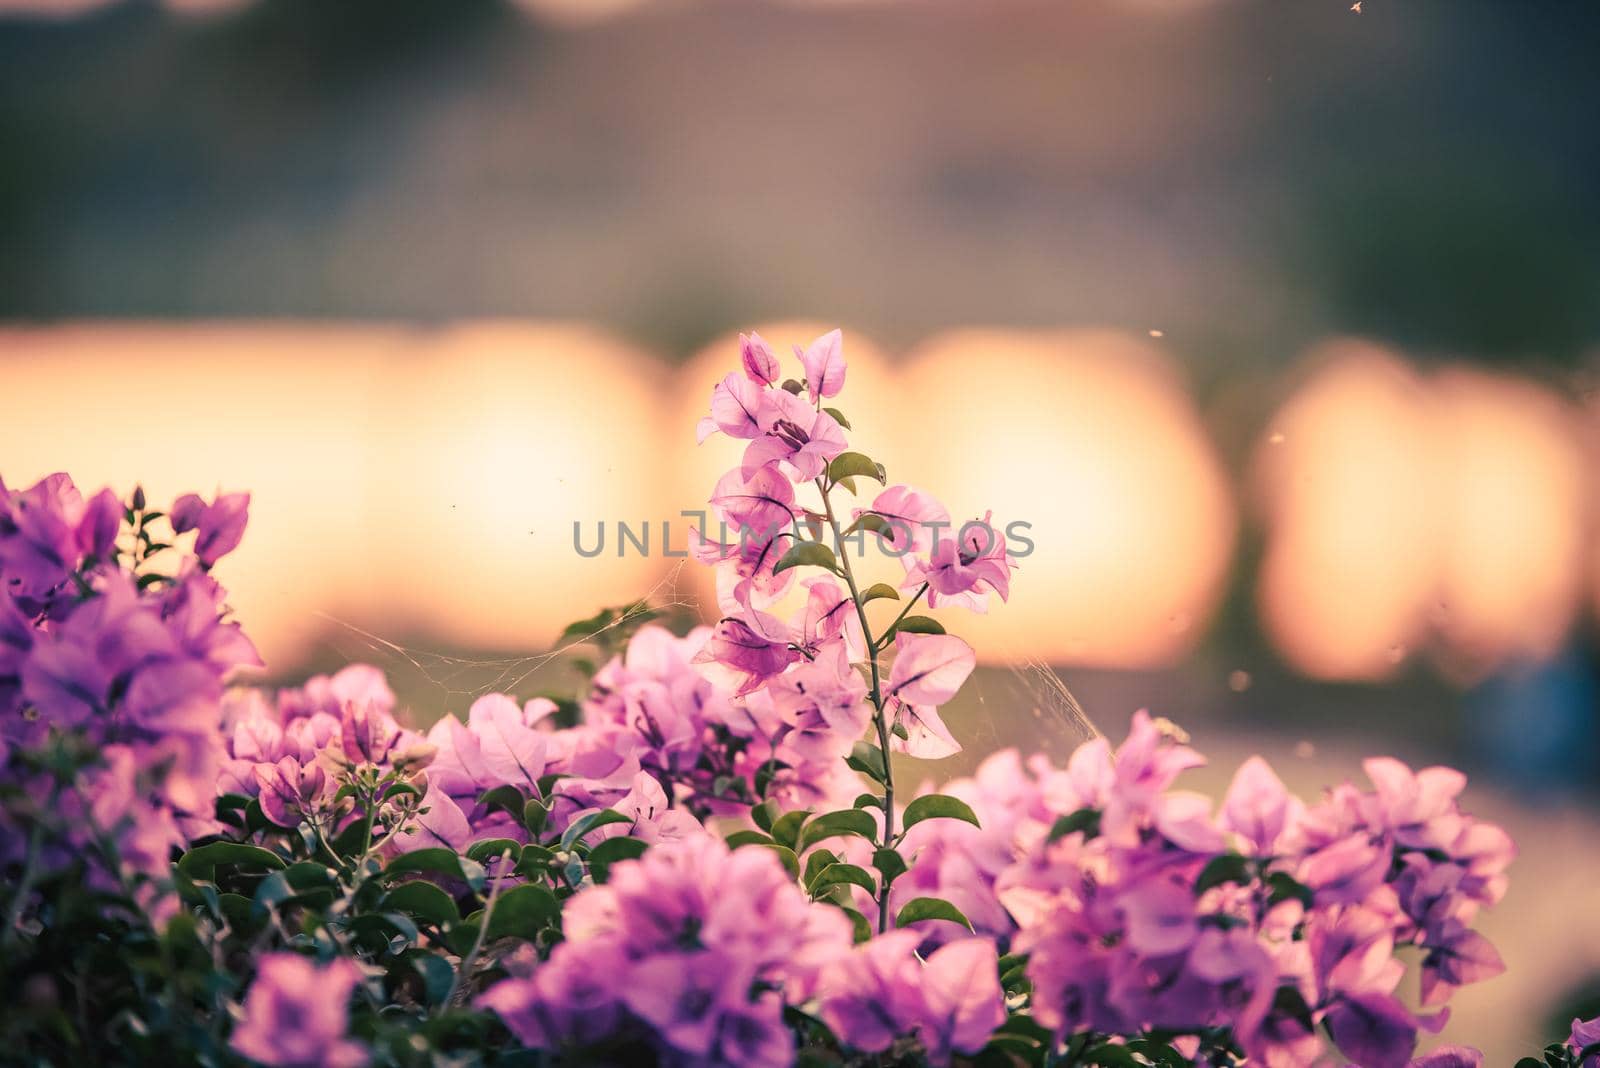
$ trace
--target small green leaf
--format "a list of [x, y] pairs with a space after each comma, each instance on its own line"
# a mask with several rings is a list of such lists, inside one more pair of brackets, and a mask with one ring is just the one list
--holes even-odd
[[523, 806], [520, 813], [523, 824], [531, 834], [537, 837], [541, 834], [548, 821], [549, 810], [545, 804], [536, 799], [530, 799]]
[[438, 1005], [448, 996], [454, 985], [454, 970], [448, 961], [439, 954], [422, 950], [411, 950], [406, 955], [407, 961], [423, 981], [426, 1000], [431, 1005]]
[[797, 846], [801, 826], [811, 814], [810, 810], [798, 810], [785, 814], [776, 820], [771, 829], [773, 839], [779, 844], [793, 849]]
[[752, 820], [761, 831], [770, 832], [774, 823], [781, 814], [781, 809], [776, 800], [770, 799], [752, 807], [751, 812]]
[[520, 790], [510, 785], [502, 785], [483, 792], [477, 799], [479, 804], [486, 806], [489, 811], [502, 811], [508, 814], [514, 819], [520, 819], [523, 814], [525, 800]]
[[798, 395], [806, 389], [804, 383], [791, 378], [792, 379], [785, 379], [781, 384], [781, 388], [794, 395]]
[[503, 937], [516, 937], [532, 941], [540, 929], [560, 926], [561, 907], [555, 896], [546, 888], [529, 883], [504, 890], [494, 903], [485, 934], [487, 942]]
[[908, 805], [904, 814], [903, 825], [907, 829], [927, 819], [942, 818], [958, 819], [980, 827], [978, 817], [966, 803], [954, 797], [940, 794], [931, 794], [915, 798]]
[[730, 848], [737, 848], [748, 845], [765, 845], [772, 844], [776, 841], [771, 835], [751, 829], [744, 829], [729, 834], [725, 839]]
[[798, 566], [819, 566], [834, 574], [841, 573], [834, 552], [824, 544], [814, 541], [800, 541], [787, 551], [772, 569], [774, 575]]
[[451, 850], [440, 847], [417, 850], [403, 854], [388, 864], [383, 873], [385, 877], [414, 872], [440, 874], [461, 879], [474, 889], [481, 889], [486, 879], [486, 875], [482, 866], [469, 858], [461, 857]]
[[498, 858], [508, 852], [513, 859], [520, 858], [522, 850], [521, 844], [509, 839], [501, 838], [491, 838], [472, 843], [466, 850], [466, 855], [471, 859], [481, 864]]
[[213, 881], [218, 866], [239, 867], [261, 870], [278, 871], [286, 866], [284, 860], [271, 851], [257, 846], [231, 842], [214, 842], [191, 849], [180, 858], [177, 865], [180, 872], [192, 879]]
[[1206, 864], [1196, 879], [1193, 889], [1194, 895], [1199, 896], [1214, 887], [1230, 882], [1243, 885], [1250, 881], [1249, 864], [1247, 858], [1237, 854], [1220, 854]]
[[453, 899], [436, 885], [421, 880], [403, 883], [384, 895], [380, 906], [386, 911], [398, 911], [441, 929], [459, 920], [459, 911]]
[[892, 535], [895, 530], [886, 518], [876, 513], [868, 512], [858, 517], [843, 531], [844, 535], [852, 534], [859, 530], [867, 530], [881, 535], [887, 532]]
[[1287, 873], [1279, 871], [1268, 874], [1265, 881], [1270, 890], [1268, 905], [1274, 905], [1290, 899], [1299, 900], [1305, 908], [1310, 909], [1314, 902], [1314, 894], [1309, 888], [1300, 883]]
[[882, 810], [884, 802], [881, 796], [871, 793], [861, 793], [855, 799], [852, 807], [860, 809], [875, 809]]
[[824, 868], [840, 861], [838, 855], [827, 849], [819, 848], [811, 851], [805, 859], [804, 870], [802, 876], [802, 882], [809, 888], [815, 878]]
[[873, 861], [874, 865], [881, 873], [886, 884], [891, 883], [908, 870], [905, 860], [896, 850], [888, 848], [879, 848], [874, 851]]
[[888, 584], [879, 582], [869, 587], [861, 594], [861, 603], [865, 604], [878, 599], [887, 599], [899, 601], [900, 597], [898, 591]]
[[831, 481], [838, 482], [845, 478], [864, 477], [871, 478], [882, 484], [886, 484], [886, 473], [882, 465], [859, 452], [844, 452], [832, 460], [828, 467], [828, 475]]
[[928, 616], [916, 615], [909, 615], [900, 620], [892, 629], [891, 633], [903, 633], [937, 635], [942, 635], [946, 633], [945, 628], [936, 620]]
[[823, 868], [808, 883], [808, 890], [815, 896], [818, 891], [831, 886], [848, 884], [859, 886], [871, 894], [877, 894], [877, 885], [871, 874], [861, 867], [852, 864], [840, 862], [831, 864]]
[[1052, 842], [1069, 834], [1081, 832], [1086, 840], [1096, 837], [1099, 833], [1100, 813], [1093, 808], [1082, 808], [1059, 818], [1053, 823], [1047, 839]]
[[828, 414], [843, 428], [848, 430], [853, 428], [850, 423], [839, 409], [832, 407], [824, 407], [822, 410]]
[[517, 865], [517, 873], [525, 878], [538, 879], [545, 875], [554, 856], [553, 850], [536, 844], [530, 844], [523, 847]]
[[809, 821], [801, 833], [798, 851], [802, 853], [816, 843], [830, 837], [845, 835], [857, 835], [870, 840], [878, 833], [877, 821], [867, 812], [854, 808], [827, 813]]
[[561, 844], [563, 849], [570, 850], [587, 834], [596, 829], [607, 825], [633, 822], [633, 818], [609, 808], [590, 813], [572, 822], [562, 835]]
[[971, 923], [958, 908], [949, 902], [939, 898], [927, 897], [918, 897], [910, 900], [898, 911], [895, 923], [896, 927], [903, 927], [913, 923], [932, 919], [953, 921], [972, 931]]
[[597, 883], [603, 883], [608, 880], [611, 866], [621, 861], [636, 859], [644, 853], [648, 847], [648, 843], [641, 839], [618, 835], [605, 839], [591, 849], [587, 858], [590, 871]]
[[848, 766], [881, 784], [887, 780], [887, 771], [883, 751], [876, 746], [866, 741], [856, 741], [846, 761]]

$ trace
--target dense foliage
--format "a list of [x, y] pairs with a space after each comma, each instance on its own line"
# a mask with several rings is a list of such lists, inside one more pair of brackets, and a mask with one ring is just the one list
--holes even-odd
[[[1347, 782], [1304, 804], [1256, 757], [1240, 767], [1220, 807], [1173, 784], [1201, 759], [1173, 724], [1139, 713], [1119, 746], [1096, 737], [1059, 768], [1043, 757], [997, 752], [971, 778], [907, 795], [890, 760], [945, 756], [960, 747], [938, 714], [974, 668], [973, 650], [920, 609], [970, 611], [1007, 598], [1016, 561], [988, 515], [953, 530], [945, 507], [846, 445], [847, 417], [830, 405], [846, 375], [837, 331], [797, 351], [803, 377], [786, 380], [770, 347], [752, 334], [700, 427], [747, 443], [710, 498], [719, 532], [698, 531], [693, 552], [716, 570], [720, 622], [677, 637], [640, 605], [602, 612], [567, 633], [608, 656], [578, 702], [486, 695], [422, 733], [403, 726], [383, 674], [360, 664], [275, 694], [226, 684], [258, 660], [209, 571], [244, 533], [247, 496], [183, 497], [164, 512], [104, 490], [86, 502], [64, 475], [0, 496], [0, 862], [6, 874], [0, 1059], [23, 1064], [149, 1062], [280, 1065], [663, 1064], [1310, 1065], [1337, 1053], [1368, 1068], [1479, 1063], [1472, 1051], [1449, 1047], [1413, 1061], [1419, 1034], [1438, 1029], [1452, 990], [1503, 968], [1472, 920], [1503, 895], [1513, 847], [1504, 832], [1461, 811], [1459, 772], [1368, 760], [1366, 788]], [[1545, 1054], [1550, 1065], [1596, 1064], [1600, 1025], [1587, 1023]], [[904, 573], [896, 584], [857, 580], [868, 536]], [[1400, 999], [1403, 957], [1417, 961], [1421, 1005]]]

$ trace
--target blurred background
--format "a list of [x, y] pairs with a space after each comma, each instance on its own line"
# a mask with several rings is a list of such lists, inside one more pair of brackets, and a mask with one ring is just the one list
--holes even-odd
[[[1067, 754], [1084, 736], [1071, 707], [1114, 738], [1141, 705], [1181, 722], [1215, 763], [1200, 781], [1219, 791], [1238, 758], [1262, 750], [1303, 790], [1355, 774], [1366, 752], [1463, 765], [1474, 775], [1468, 806], [1506, 823], [1523, 847], [1510, 896], [1486, 925], [1511, 971], [1460, 996], [1447, 1038], [1474, 1042], [1501, 1064], [1551, 1039], [1600, 987], [1600, 640], [1600, 7], [1583, 0], [1082, 0], [1078, 2], [510, 0], [0, 0], [0, 473], [13, 488], [62, 468], [86, 487], [252, 491], [251, 532], [219, 572], [279, 681], [364, 658], [388, 669], [421, 722], [492, 690], [561, 691], [579, 678], [552, 648], [564, 623], [645, 594], [689, 619], [714, 606], [696, 565], [660, 555], [663, 520], [673, 549], [736, 449], [692, 439], [711, 384], [736, 362], [735, 332], [756, 326], [782, 351], [837, 323], [845, 329], [852, 443], [967, 513], [1034, 524], [1012, 605], [956, 622], [986, 664], [950, 717], [965, 753], [902, 774], [948, 778], [1003, 744]], [[653, 556], [614, 555], [620, 521], [654, 528]], [[574, 523], [613, 539], [593, 560], [573, 551]]]

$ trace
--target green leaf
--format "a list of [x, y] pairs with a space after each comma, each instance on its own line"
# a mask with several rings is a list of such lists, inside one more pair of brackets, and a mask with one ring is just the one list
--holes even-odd
[[876, 513], [868, 512], [862, 514], [847, 527], [842, 533], [846, 535], [852, 534], [859, 530], [867, 530], [881, 535], [886, 533], [893, 534], [894, 529], [886, 518]]
[[850, 423], [839, 409], [832, 407], [824, 407], [822, 410], [828, 414], [843, 428], [848, 430], [853, 428]]
[[725, 840], [730, 848], [737, 848], [748, 845], [763, 845], [774, 844], [775, 840], [768, 834], [750, 829], [744, 829], [729, 834]]
[[448, 961], [436, 953], [423, 950], [412, 950], [407, 952], [406, 959], [422, 980], [427, 1004], [438, 1005], [450, 994], [454, 984], [454, 970]]
[[883, 751], [876, 746], [863, 740], [855, 743], [850, 754], [845, 760], [848, 766], [881, 784], [887, 781], [887, 771]]
[[885, 637], [891, 636], [895, 633], [903, 633], [937, 635], [942, 635], [946, 633], [945, 628], [936, 620], [928, 616], [916, 615], [909, 615], [900, 620]]
[[875, 895], [877, 891], [877, 885], [871, 874], [861, 867], [848, 863], [841, 862], [830, 864], [823, 868], [808, 883], [808, 890], [815, 896], [818, 891], [834, 885], [856, 885]]
[[398, 911], [441, 929], [460, 919], [459, 911], [453, 899], [436, 885], [421, 880], [403, 883], [387, 893], [382, 899], [381, 908], [386, 911]]
[[835, 554], [828, 546], [816, 541], [799, 541], [782, 556], [773, 569], [774, 575], [798, 566], [816, 566], [821, 567], [836, 575], [841, 573]]
[[811, 814], [810, 810], [798, 810], [785, 814], [776, 820], [771, 829], [773, 839], [779, 844], [793, 849], [797, 846], [801, 826]]
[[882, 465], [859, 452], [845, 452], [834, 458], [827, 467], [830, 481], [837, 482], [847, 478], [862, 477], [872, 478], [882, 484], [886, 484], [886, 472]]
[[541, 878], [545, 875], [554, 856], [554, 851], [546, 847], [535, 844], [530, 844], [523, 847], [516, 868], [517, 872], [525, 878], [536, 879]]
[[927, 819], [942, 818], [958, 819], [980, 827], [978, 817], [966, 803], [954, 797], [940, 794], [931, 794], [915, 798], [908, 805], [904, 813], [903, 826], [907, 829]]
[[901, 875], [905, 873], [908, 869], [904, 859], [896, 850], [888, 848], [879, 848], [874, 851], [873, 864], [881, 873], [886, 884], [890, 884]]
[[523, 846], [519, 843], [505, 838], [491, 838], [472, 843], [466, 850], [466, 855], [471, 859], [481, 864], [497, 858], [508, 852], [514, 860], [520, 858]]
[[819, 848], [813, 850], [806, 856], [802, 876], [802, 882], [809, 888], [813, 880], [823, 869], [832, 864], [839, 862], [841, 858], [829, 849]]
[[1244, 856], [1229, 853], [1218, 855], [1208, 862], [1197, 877], [1193, 890], [1197, 897], [1214, 887], [1230, 882], [1243, 885], [1250, 882], [1249, 862]]
[[1081, 832], [1086, 840], [1096, 837], [1099, 833], [1100, 813], [1093, 808], [1082, 808], [1059, 818], [1053, 823], [1047, 839], [1052, 842], [1069, 834]]
[[633, 818], [609, 808], [588, 814], [572, 822], [562, 836], [561, 843], [563, 850], [571, 850], [585, 835], [598, 828], [613, 824], [625, 823], [632, 824]]
[[561, 912], [560, 904], [554, 895], [546, 888], [529, 883], [503, 890], [494, 903], [484, 938], [489, 941], [504, 937], [516, 937], [532, 941], [542, 928], [559, 928]]
[[776, 800], [770, 799], [752, 807], [751, 812], [752, 820], [761, 831], [770, 832], [774, 823], [781, 814], [781, 810]]
[[523, 806], [520, 813], [523, 824], [531, 834], [537, 837], [541, 834], [548, 821], [549, 810], [545, 804], [536, 799], [530, 799]]
[[868, 812], [853, 808], [828, 813], [814, 818], [803, 829], [797, 851], [804, 852], [816, 843], [830, 837], [845, 835], [857, 835], [870, 840], [879, 832], [877, 822]]
[[501, 785], [483, 792], [478, 798], [478, 803], [484, 805], [491, 811], [502, 811], [508, 814], [514, 819], [522, 819], [525, 800], [520, 790], [510, 785]]
[[862, 591], [861, 600], [863, 604], [879, 599], [899, 600], [900, 596], [897, 590], [888, 584], [879, 582]]
[[803, 382], [791, 378], [784, 380], [781, 384], [781, 388], [792, 394], [797, 395], [805, 390], [805, 386]]
[[1543, 1062], [1531, 1057], [1524, 1057], [1516, 1062], [1515, 1068], [1545, 1068]]
[[483, 867], [469, 858], [460, 857], [450, 849], [435, 847], [404, 853], [388, 864], [383, 873], [385, 877], [414, 872], [440, 874], [461, 879], [474, 889], [481, 889], [486, 879]]
[[1268, 901], [1269, 907], [1291, 899], [1298, 900], [1309, 910], [1314, 902], [1314, 894], [1309, 888], [1300, 883], [1287, 873], [1279, 871], [1268, 874], [1265, 881], [1270, 890]]
[[636, 859], [644, 853], [648, 847], [648, 843], [641, 839], [618, 835], [604, 840], [594, 846], [587, 857], [591, 873], [598, 884], [608, 881], [610, 868], [613, 864], [626, 860]]
[[903, 927], [916, 922], [933, 919], [953, 921], [972, 931], [972, 926], [962, 912], [951, 903], [940, 898], [926, 897], [918, 897], [910, 900], [898, 911], [895, 923], [896, 927]]
[[855, 799], [852, 807], [860, 809], [883, 809], [883, 798], [876, 794], [870, 793], [861, 793]]
[[178, 870], [191, 879], [214, 881], [216, 869], [220, 866], [237, 867], [274, 871], [281, 870], [286, 866], [284, 860], [271, 851], [257, 846], [230, 842], [214, 842], [191, 849], [181, 857], [177, 864]]

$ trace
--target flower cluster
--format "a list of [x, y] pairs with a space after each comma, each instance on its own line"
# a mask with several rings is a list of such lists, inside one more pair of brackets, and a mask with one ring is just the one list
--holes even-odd
[[[0, 863], [21, 863], [27, 882], [102, 850], [116, 859], [89, 874], [109, 887], [128, 879], [159, 880], [167, 871], [169, 851], [185, 842], [184, 821], [209, 816], [222, 756], [218, 727], [224, 682], [237, 669], [260, 665], [253, 645], [227, 616], [223, 589], [209, 574], [210, 566], [240, 543], [249, 495], [225, 494], [210, 504], [191, 494], [174, 503], [167, 526], [173, 538], [196, 530], [193, 554], [181, 554], [157, 533], [163, 513], [147, 508], [142, 491], [125, 504], [109, 489], [86, 501], [67, 475], [55, 474], [24, 490], [10, 491], [0, 482], [0, 782], [18, 798], [0, 814]], [[148, 884], [137, 889], [148, 907], [157, 905]], [[63, 831], [46, 840], [47, 826]]]
[[[28, 1062], [264, 1064], [286, 1068], [518, 1063], [767, 1066], [889, 1064], [1312, 1066], [1337, 1053], [1368, 1068], [1459, 1068], [1482, 1063], [1475, 1051], [1449, 1046], [1415, 1057], [1420, 1034], [1441, 1025], [1453, 990], [1499, 972], [1501, 959], [1472, 923], [1505, 893], [1510, 839], [1461, 810], [1462, 775], [1378, 758], [1364, 764], [1369, 787], [1342, 784], [1311, 805], [1294, 798], [1259, 757], [1241, 766], [1220, 806], [1175, 784], [1200, 758], [1173, 725], [1140, 712], [1120, 746], [1096, 738], [1061, 766], [1006, 750], [940, 791], [897, 791], [896, 766], [960, 749], [941, 715], [975, 667], [974, 651], [925, 610], [983, 610], [1008, 597], [1015, 562], [989, 514], [955, 528], [941, 502], [850, 448], [837, 398], [847, 375], [838, 331], [798, 349], [795, 379], [759, 335], [741, 338], [741, 368], [717, 384], [699, 434], [742, 441], [740, 460], [718, 480], [694, 553], [716, 569], [717, 622], [671, 631], [637, 604], [573, 624], [566, 637], [598, 650], [578, 699], [484, 694], [416, 729], [378, 669], [359, 664], [279, 691], [228, 687], [234, 671], [258, 663], [209, 572], [242, 539], [248, 498], [183, 496], [164, 514], [106, 491], [86, 502], [63, 475], [0, 497], [0, 867], [6, 882], [0, 1043]], [[1543, 1054], [1554, 1068], [1600, 1067], [1600, 1021], [1581, 1022]], [[868, 537], [894, 572], [882, 582], [866, 575]], [[1421, 997], [1401, 998], [1405, 957], [1416, 959]]]

